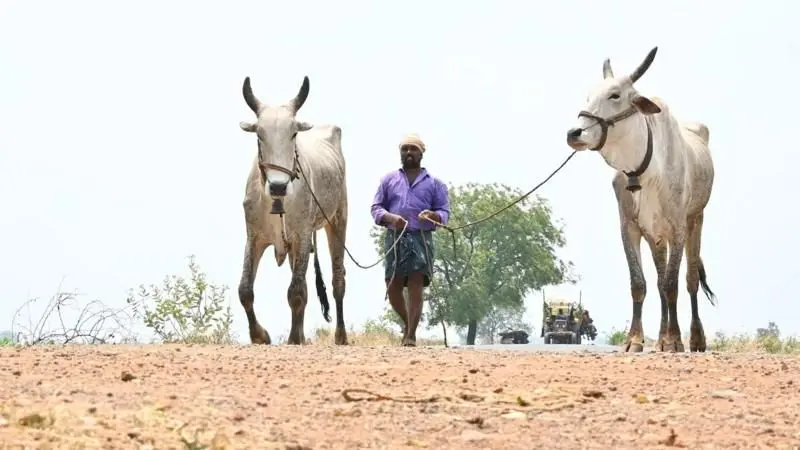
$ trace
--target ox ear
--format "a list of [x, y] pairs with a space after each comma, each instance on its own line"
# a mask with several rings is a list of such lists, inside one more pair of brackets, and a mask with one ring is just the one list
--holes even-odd
[[631, 101], [633, 105], [637, 110], [643, 114], [647, 115], [659, 113], [661, 112], [661, 108], [654, 102], [646, 97], [636, 94]]
[[242, 130], [246, 132], [255, 132], [257, 127], [255, 123], [241, 122], [240, 121], [239, 125]]
[[307, 122], [298, 121], [297, 123], [296, 121], [297, 130], [298, 132], [302, 132], [310, 130], [313, 126], [313, 125]]

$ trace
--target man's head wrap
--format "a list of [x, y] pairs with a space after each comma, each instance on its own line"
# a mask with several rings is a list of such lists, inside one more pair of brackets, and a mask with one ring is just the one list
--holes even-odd
[[399, 149], [405, 146], [412, 146], [416, 147], [423, 153], [425, 152], [426, 148], [424, 143], [417, 134], [412, 133], [405, 136], [401, 141], [399, 145]]

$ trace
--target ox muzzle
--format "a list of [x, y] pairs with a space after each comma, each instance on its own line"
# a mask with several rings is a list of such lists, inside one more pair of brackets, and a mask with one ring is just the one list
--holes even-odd
[[[272, 205], [270, 214], [284, 215], [285, 211], [283, 203], [283, 199], [287, 196], [289, 184], [299, 178], [297, 166], [299, 164], [295, 158], [293, 171], [277, 165], [266, 163], [260, 163], [259, 166], [261, 173], [262, 182], [266, 184], [266, 189], [272, 200]], [[288, 182], [268, 182], [266, 174], [267, 169], [277, 170], [288, 174], [290, 178]]]

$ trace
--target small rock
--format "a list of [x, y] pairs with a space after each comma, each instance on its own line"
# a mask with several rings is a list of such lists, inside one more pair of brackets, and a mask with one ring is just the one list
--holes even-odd
[[636, 403], [643, 404], [649, 403], [650, 399], [644, 394], [642, 393], [641, 393], [634, 395]]
[[91, 416], [86, 416], [82, 418], [82, 421], [85, 426], [93, 427], [93, 426], [97, 425], [97, 419]]
[[466, 429], [460, 434], [460, 439], [466, 441], [476, 441], [483, 440], [489, 438], [487, 434], [474, 430], [470, 429]]
[[712, 391], [711, 394], [712, 398], [727, 399], [732, 400], [736, 398], [744, 397], [744, 394], [738, 392], [730, 389], [720, 390]]
[[510, 412], [502, 415], [501, 417], [507, 419], [527, 419], [527, 415], [525, 413], [518, 411], [512, 411]]
[[125, 371], [122, 371], [120, 379], [124, 382], [128, 382], [133, 380], [137, 378], [135, 376], [129, 372]]
[[473, 424], [471, 425], [475, 425], [479, 428], [481, 428], [484, 426], [484, 422], [485, 422], [483, 418], [479, 416], [477, 416], [466, 420], [466, 423]]
[[216, 450], [224, 450], [229, 448], [231, 444], [230, 441], [224, 433], [220, 431], [217, 431], [212, 439], [211, 444], [211, 449]]
[[602, 398], [604, 397], [604, 393], [602, 391], [594, 389], [587, 389], [582, 392], [583, 397], [594, 398]]
[[473, 402], [482, 402], [485, 398], [479, 395], [467, 393], [462, 393], [458, 396], [463, 400]]

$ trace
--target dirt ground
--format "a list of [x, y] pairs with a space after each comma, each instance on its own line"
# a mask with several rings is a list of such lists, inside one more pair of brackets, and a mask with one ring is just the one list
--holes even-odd
[[677, 446], [691, 448], [799, 448], [800, 440], [800, 357], [723, 354], [551, 354], [463, 349], [381, 347], [286, 346], [252, 347], [144, 345], [140, 346], [83, 346], [0, 350], [0, 381], [1, 385], [0, 448], [211, 449], [215, 448], [284, 449], [426, 448], [437, 449], [626, 448], [635, 449]]

